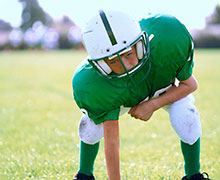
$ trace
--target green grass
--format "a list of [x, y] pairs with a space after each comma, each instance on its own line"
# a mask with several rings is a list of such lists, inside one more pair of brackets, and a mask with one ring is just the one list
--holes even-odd
[[[71, 81], [74, 70], [79, 62], [88, 55], [82, 51], [55, 51], [50, 52], [38, 51], [9, 52], [0, 52], [0, 180], [27, 179], [71, 179], [78, 169], [79, 153], [78, 123], [81, 113], [74, 102], [72, 96], [72, 92]], [[183, 166], [184, 166], [179, 144], [179, 140], [170, 125], [167, 112], [160, 110], [155, 112], [153, 118], [148, 122], [144, 122], [136, 120], [125, 115], [120, 119], [121, 157], [121, 174], [123, 180], [142, 180], [146, 179], [159, 180], [167, 180], [180, 179], [184, 174]], [[201, 120], [203, 127], [203, 134], [201, 140], [201, 171], [207, 171], [214, 180], [220, 179], [220, 126], [219, 122], [220, 112], [220, 50], [195, 50], [195, 75], [199, 83], [199, 88], [194, 94], [196, 98], [196, 105], [200, 112]], [[95, 166], [95, 175], [98, 180], [102, 180], [107, 179], [104, 157], [103, 141], [102, 139], [100, 149]]]

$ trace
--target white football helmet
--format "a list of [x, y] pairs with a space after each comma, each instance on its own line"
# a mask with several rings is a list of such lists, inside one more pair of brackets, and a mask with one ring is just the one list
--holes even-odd
[[[149, 56], [149, 42], [148, 37], [146, 32], [141, 31], [139, 23], [130, 17], [126, 14], [119, 12], [114, 11], [105, 13], [103, 10], [100, 10], [98, 15], [89, 20], [82, 32], [82, 37], [84, 46], [90, 56], [88, 60], [91, 65], [99, 72], [99, 74], [106, 78], [120, 78], [128, 75], [133, 73], [144, 65], [147, 60]], [[134, 67], [129, 70], [125, 69], [125, 72], [121, 74], [117, 74], [113, 73], [111, 69], [103, 59], [106, 58], [112, 58], [118, 56], [118, 57], [123, 65], [120, 55], [131, 49], [131, 47], [135, 44], [138, 60], [139, 58], [139, 63]]]

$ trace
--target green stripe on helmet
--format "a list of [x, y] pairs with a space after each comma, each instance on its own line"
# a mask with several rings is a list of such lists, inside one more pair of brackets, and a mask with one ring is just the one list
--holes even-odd
[[112, 45], [118, 44], [117, 43], [117, 42], [112, 30], [105, 14], [103, 10], [99, 10], [99, 13], [103, 23], [108, 35]]

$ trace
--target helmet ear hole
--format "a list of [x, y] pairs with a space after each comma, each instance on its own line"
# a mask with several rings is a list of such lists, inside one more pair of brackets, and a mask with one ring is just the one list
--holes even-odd
[[107, 64], [104, 60], [100, 60], [96, 62], [97, 66], [98, 69], [105, 75], [107, 75], [111, 73], [112, 71], [112, 70]]
[[142, 40], [138, 42], [137, 41], [136, 48], [137, 56], [139, 60], [143, 58], [144, 56], [145, 51], [144, 46]]

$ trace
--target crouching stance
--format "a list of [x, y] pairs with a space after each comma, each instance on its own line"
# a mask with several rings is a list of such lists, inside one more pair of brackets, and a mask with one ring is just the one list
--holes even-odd
[[[119, 133], [119, 115], [125, 110], [133, 117], [145, 121], [149, 120], [155, 111], [162, 108], [168, 111], [171, 124], [180, 139], [182, 152], [184, 159], [185, 176], [181, 179], [186, 180], [199, 180], [208, 179], [208, 173], [200, 173], [200, 146], [201, 126], [198, 112], [194, 104], [194, 98], [192, 94], [197, 88], [197, 82], [192, 73], [193, 69], [193, 53], [194, 49], [192, 39], [185, 26], [174, 17], [166, 15], [151, 15], [138, 22], [134, 20], [126, 14], [119, 12], [103, 12], [101, 9], [98, 14], [89, 21], [82, 32], [83, 42], [89, 56], [84, 62], [79, 65], [73, 77], [73, 92], [75, 101], [84, 114], [81, 119], [79, 126], [80, 146], [80, 162], [79, 169], [73, 180], [94, 180], [93, 171], [94, 164], [99, 147], [99, 141], [104, 137], [105, 154], [108, 178], [110, 180], [120, 180]], [[179, 84], [175, 86], [175, 80], [178, 80]]]

